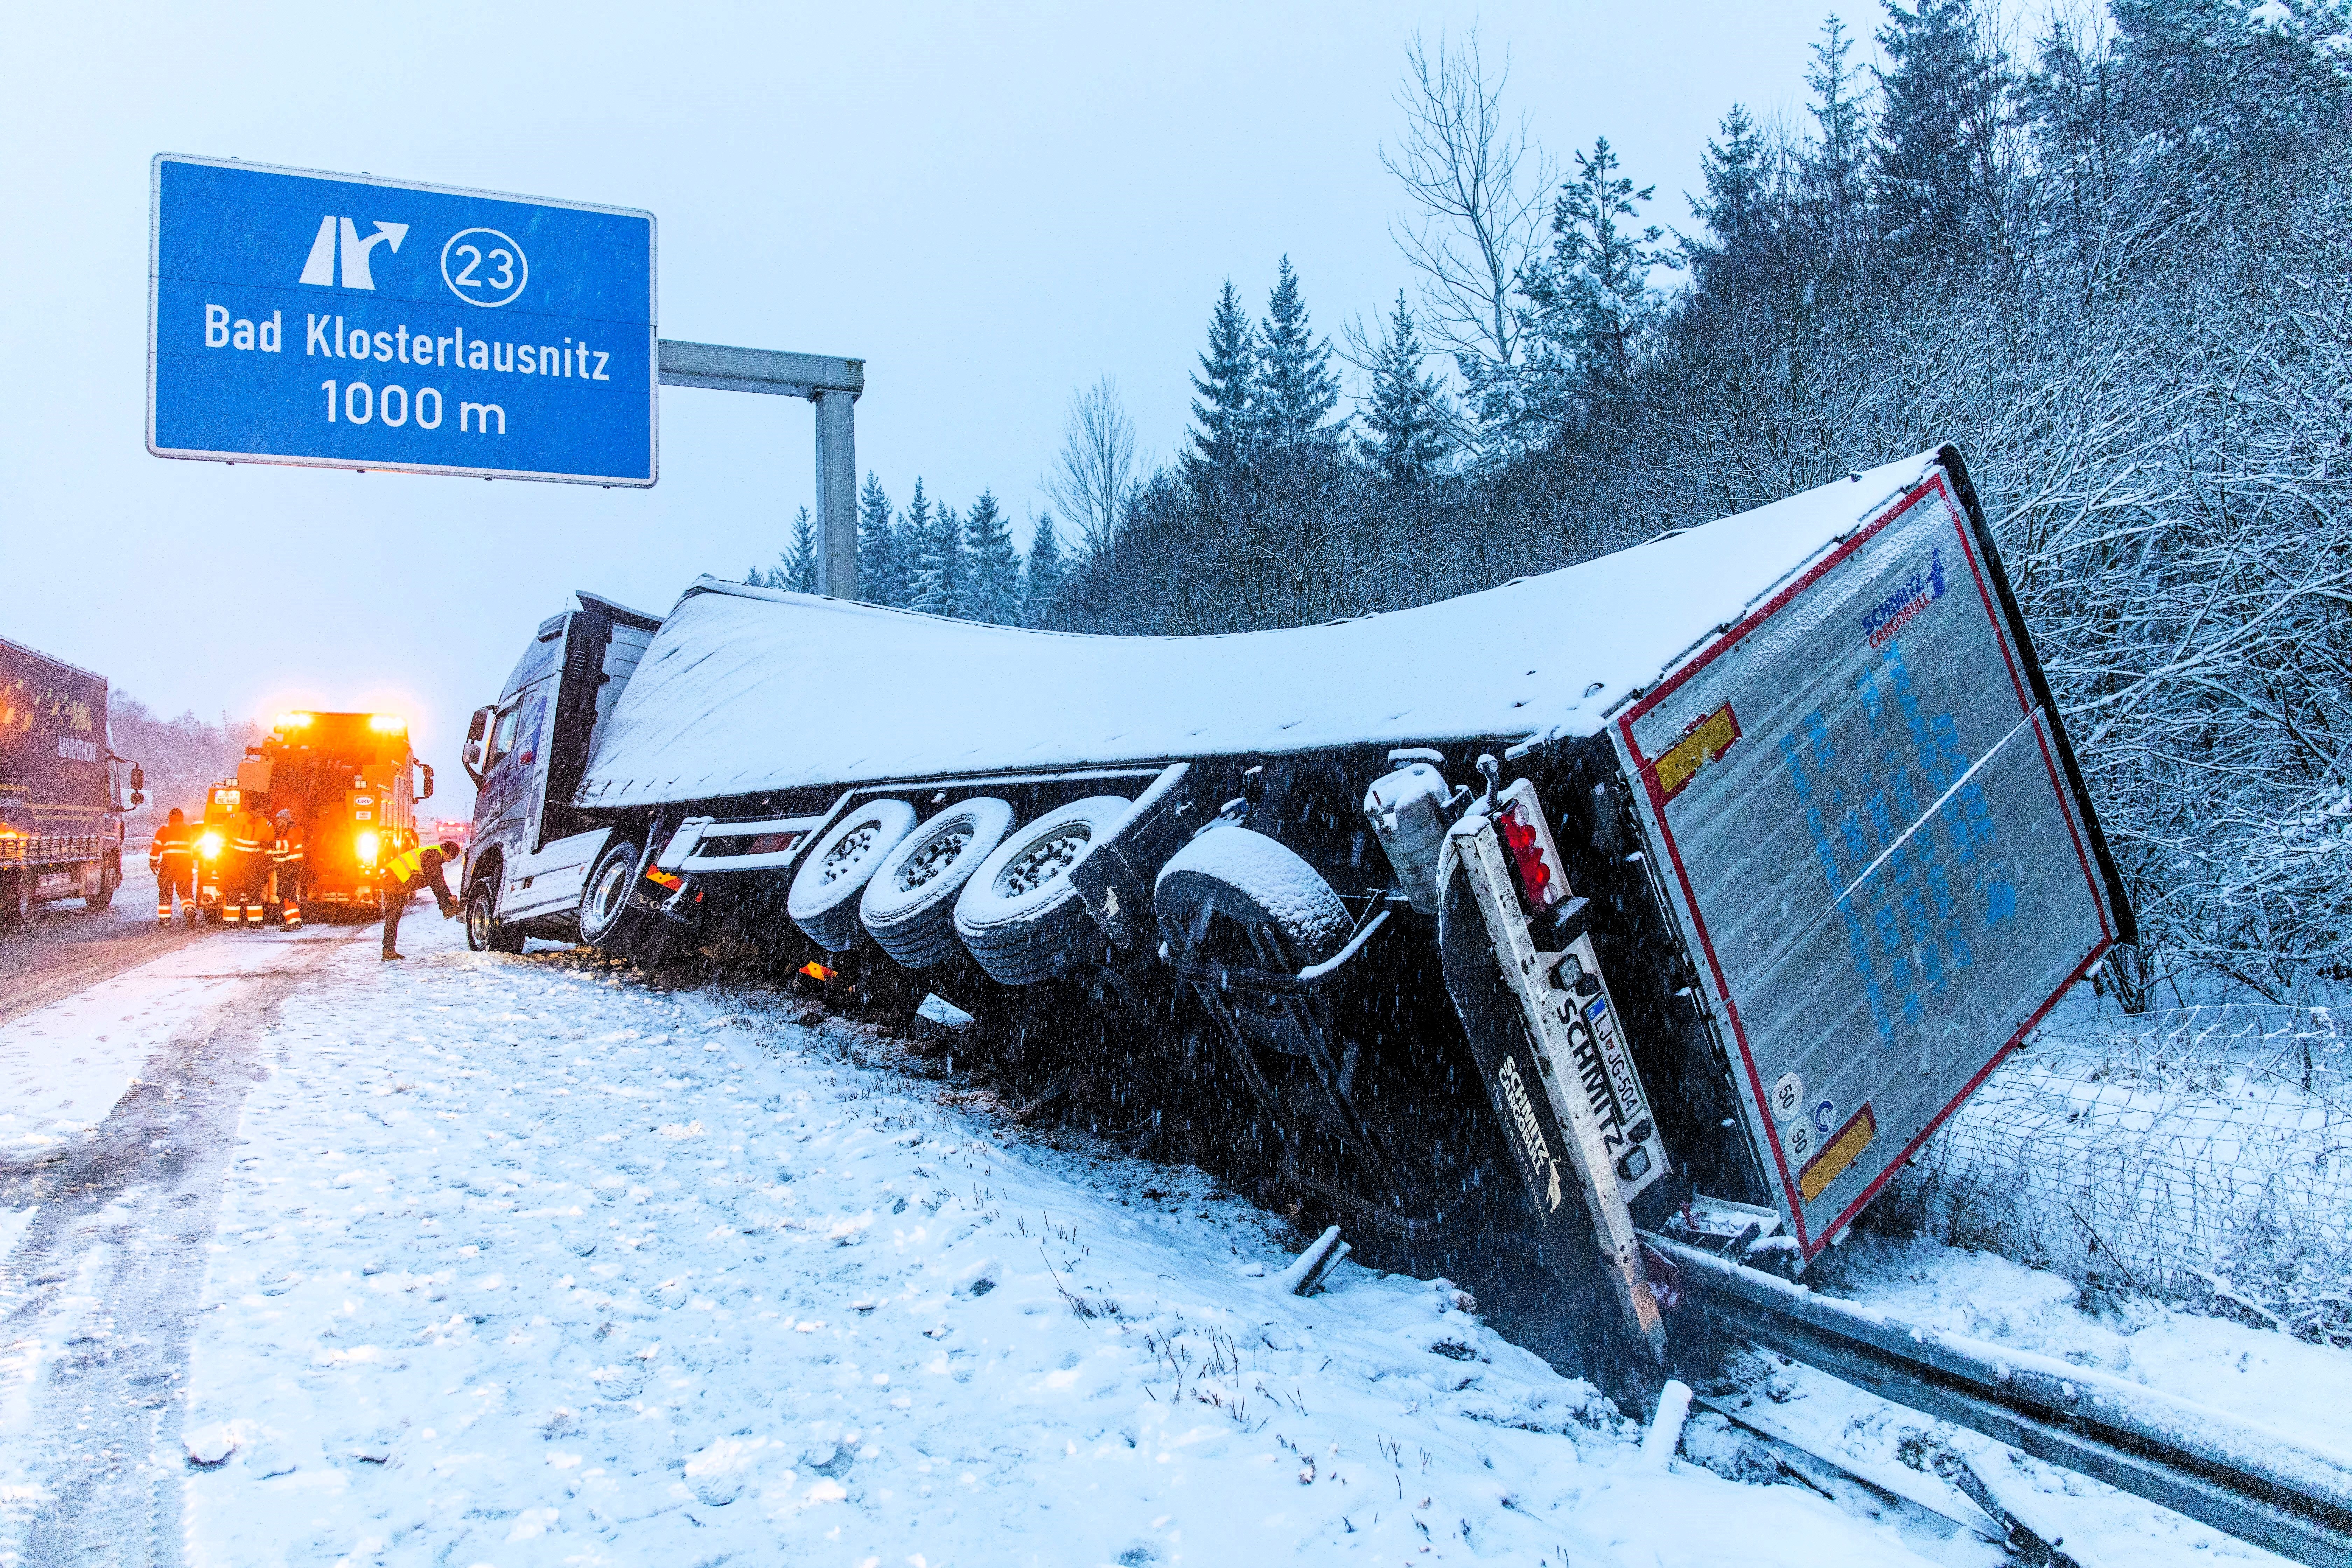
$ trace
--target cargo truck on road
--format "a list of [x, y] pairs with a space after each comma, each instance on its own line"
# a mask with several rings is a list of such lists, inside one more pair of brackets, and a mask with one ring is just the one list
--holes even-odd
[[471, 942], [509, 952], [536, 933], [648, 960], [681, 942], [750, 942], [829, 970], [903, 970], [1035, 1047], [1089, 1058], [1115, 1027], [1162, 1054], [1135, 1091], [1175, 1100], [1204, 1074], [1238, 1088], [1231, 1136], [1251, 1141], [1301, 1209], [1424, 1251], [1520, 1205], [1571, 1310], [1622, 1330], [1621, 1345], [1663, 1354], [1669, 1271], [1636, 1231], [1684, 1237], [1801, 1272], [2063, 994], [2134, 931], [2123, 890], [1960, 455], [1948, 447], [1582, 564], [1431, 605], [1313, 627], [1200, 638], [1082, 637], [985, 626], [702, 578], [659, 618], [585, 594], [544, 623], [465, 746], [479, 795], [463, 886]]
[[135, 763], [116, 755], [110, 742], [108, 679], [0, 637], [0, 930], [20, 927], [41, 903], [76, 898], [93, 909], [106, 909], [121, 881], [125, 814], [143, 803], [143, 773]]

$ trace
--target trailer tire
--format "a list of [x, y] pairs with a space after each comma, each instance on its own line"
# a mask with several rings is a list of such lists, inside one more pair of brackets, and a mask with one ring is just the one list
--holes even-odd
[[975, 870], [955, 906], [953, 925], [974, 958], [990, 976], [1007, 985], [1028, 984], [1065, 972], [1082, 952], [1105, 949], [1104, 938], [1066, 874], [1129, 808], [1125, 797], [1104, 795], [1071, 802], [1010, 833]]
[[880, 861], [866, 887], [860, 904], [861, 921], [885, 952], [903, 967], [921, 970], [950, 957], [956, 946], [955, 906], [963, 888], [1012, 827], [1015, 816], [1010, 804], [993, 797], [972, 797], [937, 814], [905, 837]]
[[620, 935], [639, 871], [637, 845], [623, 839], [607, 846], [598, 858], [588, 878], [580, 906], [578, 920], [582, 940], [601, 951], [610, 951], [606, 945]]
[[901, 799], [878, 799], [856, 807], [839, 819], [811, 847], [791, 883], [786, 911], [802, 931], [828, 952], [842, 952], [856, 945], [862, 929], [858, 913], [864, 890], [885, 858], [915, 826], [915, 809]]
[[[1169, 859], [1155, 880], [1154, 907], [1163, 927], [1198, 951], [1214, 917], [1224, 916], [1252, 932], [1274, 934], [1289, 965], [1303, 968], [1333, 959], [1347, 944], [1354, 924], [1344, 904], [1325, 879], [1296, 853], [1269, 837], [1238, 826], [1222, 826], [1202, 833]], [[1269, 955], [1255, 953], [1247, 962], [1265, 963]]]
[[27, 870], [0, 874], [0, 930], [15, 930], [22, 927], [30, 918], [33, 903], [33, 874]]

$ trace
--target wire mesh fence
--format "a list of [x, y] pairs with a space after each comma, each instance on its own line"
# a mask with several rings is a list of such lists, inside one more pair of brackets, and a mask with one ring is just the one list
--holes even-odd
[[1893, 1213], [1952, 1244], [1991, 1248], [2069, 1275], [2090, 1291], [2178, 1302], [2269, 1324], [2305, 1339], [2352, 1345], [2352, 1018], [2325, 1008], [2224, 1004], [2127, 1016], [2107, 1012], [2046, 1026], [1952, 1117], [1891, 1194]]

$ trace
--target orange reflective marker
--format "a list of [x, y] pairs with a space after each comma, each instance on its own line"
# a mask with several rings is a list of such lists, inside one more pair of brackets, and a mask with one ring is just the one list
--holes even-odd
[[799, 973], [820, 981], [829, 981], [836, 977], [835, 972], [814, 960], [801, 967]]

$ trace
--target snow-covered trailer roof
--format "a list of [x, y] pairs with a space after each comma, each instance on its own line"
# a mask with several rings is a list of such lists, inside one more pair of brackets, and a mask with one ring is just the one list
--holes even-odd
[[1921, 479], [1939, 461], [1932, 451], [1600, 559], [1433, 605], [1309, 627], [1198, 637], [1134, 637], [1046, 634], [699, 578], [663, 623], [613, 712], [575, 798], [584, 807], [625, 807], [904, 778], [1316, 749], [1599, 731], [1602, 716]]

